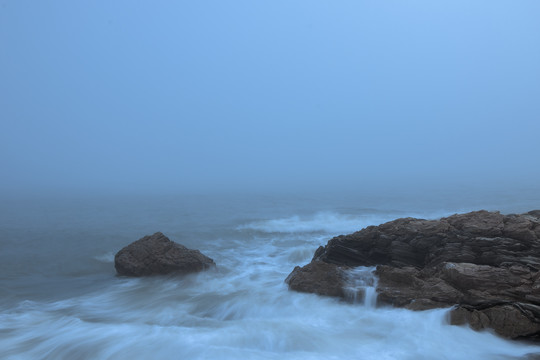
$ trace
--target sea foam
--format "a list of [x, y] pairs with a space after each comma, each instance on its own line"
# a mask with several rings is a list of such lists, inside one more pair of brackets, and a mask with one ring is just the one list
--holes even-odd
[[292, 233], [315, 232], [338, 233], [345, 233], [357, 231], [369, 225], [378, 224], [391, 219], [392, 215], [383, 216], [342, 214], [334, 212], [319, 212], [309, 216], [302, 216], [296, 215], [285, 218], [274, 219], [255, 221], [240, 226], [236, 229], [243, 230], [248, 229], [261, 231], [268, 233]]

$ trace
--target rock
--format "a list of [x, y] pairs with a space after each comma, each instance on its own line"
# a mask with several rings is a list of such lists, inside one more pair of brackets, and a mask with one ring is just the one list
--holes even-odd
[[201, 271], [209, 268], [215, 266], [214, 260], [204, 255], [198, 250], [189, 249], [182, 245], [174, 242], [170, 240], [160, 232], [158, 232], [152, 235], [146, 236], [134, 242], [120, 250], [115, 256], [115, 267], [118, 274], [128, 276], [143, 276], [167, 274], [171, 273], [186, 274]]
[[502, 215], [497, 212], [478, 211], [465, 214], [455, 215], [438, 220], [428, 220], [409, 218], [398, 219], [378, 226], [371, 226], [352, 234], [331, 239], [325, 247], [317, 252], [316, 259], [337, 265], [358, 266], [392, 265], [397, 267], [410, 266], [420, 267], [433, 266], [442, 262], [473, 263], [484, 265], [499, 266], [506, 262], [515, 262], [540, 268], [537, 252], [540, 248], [537, 234], [540, 230], [540, 219], [526, 215]]
[[413, 267], [398, 268], [389, 266], [377, 266], [376, 274], [379, 278], [377, 291], [378, 293], [378, 302], [399, 307], [403, 307], [415, 310], [423, 310], [451, 306], [462, 301], [463, 295], [461, 292], [440, 278], [430, 276]]
[[315, 261], [301, 268], [297, 266], [285, 281], [289, 286], [290, 289], [297, 291], [337, 297], [344, 297], [344, 281], [342, 273], [338, 266], [320, 261]]
[[[343, 278], [339, 278], [340, 270], [358, 266], [377, 266], [378, 286], [378, 303], [418, 310], [459, 305], [453, 312], [453, 323], [468, 322], [475, 329], [491, 328], [501, 335], [512, 338], [537, 337], [540, 297], [540, 211], [536, 210], [520, 215], [503, 215], [498, 212], [478, 211], [465, 214], [458, 214], [438, 220], [429, 220], [410, 218], [397, 219], [378, 226], [371, 226], [349, 235], [337, 236], [315, 252], [312, 262], [302, 268], [297, 267], [287, 279], [290, 289], [340, 297], [345, 296], [336, 288], [343, 283]], [[323, 269], [335, 277], [322, 281], [324, 276]]]
[[473, 307], [459, 306], [451, 312], [450, 320], [451, 324], [458, 325], [469, 324], [474, 330], [479, 330], [492, 328], [499, 335], [509, 338], [530, 338], [537, 339], [540, 335], [540, 307], [535, 305], [520, 303], [510, 303], [506, 304], [502, 303], [484, 308], [477, 309]]

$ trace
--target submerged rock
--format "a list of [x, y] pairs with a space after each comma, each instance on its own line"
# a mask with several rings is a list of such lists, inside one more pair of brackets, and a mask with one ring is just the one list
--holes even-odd
[[214, 260], [204, 255], [198, 250], [193, 250], [170, 240], [160, 231], [152, 235], [146, 236], [134, 242], [120, 250], [115, 256], [115, 267], [118, 274], [128, 276], [144, 276], [174, 273], [183, 274], [198, 272], [209, 268], [215, 266]]
[[341, 269], [358, 266], [377, 266], [376, 274], [379, 279], [377, 287], [379, 304], [385, 304], [417, 310], [445, 307], [457, 305], [452, 314], [452, 324], [468, 323], [475, 329], [492, 328], [500, 335], [512, 338], [526, 337], [531, 338], [540, 336], [540, 211], [536, 210], [520, 215], [503, 215], [498, 212], [478, 211], [465, 214], [459, 214], [437, 220], [427, 220], [411, 218], [398, 219], [378, 226], [371, 226], [349, 235], [335, 237], [324, 247], [318, 248], [311, 263], [302, 268], [297, 267], [286, 280], [290, 289], [334, 296], [344, 297], [335, 287], [344, 285], [343, 279], [338, 277], [333, 281], [318, 282], [323, 276], [318, 269], [325, 269], [331, 274], [340, 274]]

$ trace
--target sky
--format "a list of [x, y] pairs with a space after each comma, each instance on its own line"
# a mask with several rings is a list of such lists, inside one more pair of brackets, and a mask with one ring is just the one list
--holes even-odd
[[312, 189], [322, 191], [334, 188], [437, 184], [442, 187], [458, 184], [517, 186], [539, 183], [540, 167], [540, 1], [536, 0], [372, 0], [336, 1], [308, 0], [203, 0], [199, 1], [73, 0], [0, 0], [0, 193], [87, 192], [184, 192]]

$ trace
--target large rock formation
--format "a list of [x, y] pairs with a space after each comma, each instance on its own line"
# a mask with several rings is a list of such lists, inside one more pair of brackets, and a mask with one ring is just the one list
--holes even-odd
[[134, 242], [120, 250], [115, 256], [115, 267], [119, 275], [132, 276], [141, 276], [156, 275], [174, 273], [184, 274], [196, 272], [215, 266], [214, 260], [204, 255], [198, 250], [193, 250], [170, 240], [160, 232], [158, 232], [150, 236], [146, 236]]
[[331, 239], [326, 246], [317, 249], [312, 262], [302, 268], [296, 267], [286, 280], [292, 290], [342, 297], [344, 293], [336, 290], [345, 286], [344, 269], [357, 266], [377, 266], [376, 274], [379, 279], [377, 290], [379, 303], [419, 310], [456, 305], [451, 315], [451, 322], [455, 324], [469, 323], [474, 329], [492, 328], [501, 335], [511, 338], [540, 338], [540, 210], [518, 215], [503, 215], [498, 212], [480, 211], [456, 215], [438, 220], [426, 220], [410, 218], [399, 219], [377, 226], [371, 226], [352, 234]]

